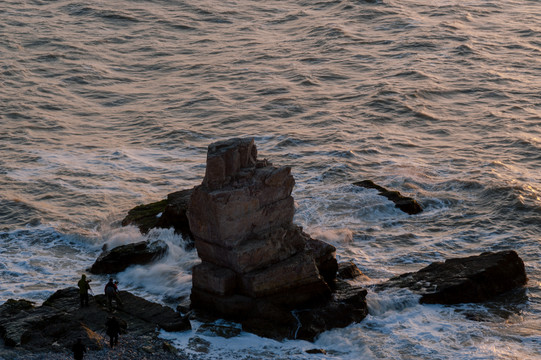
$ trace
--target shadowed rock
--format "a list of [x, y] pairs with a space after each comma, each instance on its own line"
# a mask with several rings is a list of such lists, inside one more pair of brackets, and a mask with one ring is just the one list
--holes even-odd
[[363, 181], [352, 183], [354, 185], [371, 189], [375, 189], [379, 191], [379, 195], [387, 197], [390, 201], [394, 202], [396, 207], [405, 212], [411, 215], [419, 213], [423, 211], [422, 207], [413, 198], [404, 196], [397, 191], [391, 191], [374, 183], [373, 181], [369, 180], [363, 180]]
[[162, 257], [167, 251], [168, 247], [166, 243], [160, 240], [150, 243], [146, 241], [131, 244], [123, 245], [114, 248], [109, 251], [104, 251], [95, 262], [90, 269], [90, 272], [96, 274], [110, 274], [119, 272], [124, 270], [131, 265], [140, 265], [147, 264]]
[[[79, 293], [78, 288], [65, 288], [57, 291], [40, 306], [36, 307], [26, 300], [9, 300], [0, 307], [0, 333], [6, 346], [19, 347], [36, 352], [45, 351], [69, 351], [77, 339], [81, 338], [91, 351], [101, 349], [106, 343], [105, 334], [105, 322], [110, 314], [107, 310], [105, 295], [93, 296], [88, 307], [80, 308]], [[115, 310], [115, 314], [121, 326], [122, 332], [137, 335], [154, 334], [157, 326], [167, 331], [183, 331], [191, 328], [188, 320], [170, 308], [145, 300], [122, 290], [119, 295], [122, 299], [124, 306]]]
[[515, 251], [501, 251], [499, 252], [487, 252], [477, 256], [449, 259], [444, 262], [436, 262], [414, 273], [407, 273], [391, 279], [382, 285], [382, 287], [397, 287], [408, 288], [421, 295], [420, 303], [452, 304], [474, 302], [474, 303], [486, 301], [498, 295], [526, 284], [527, 279], [523, 262]]

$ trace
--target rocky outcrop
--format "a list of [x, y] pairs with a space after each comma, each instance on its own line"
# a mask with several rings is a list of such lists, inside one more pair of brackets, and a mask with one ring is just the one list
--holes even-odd
[[[293, 223], [294, 203], [291, 193], [295, 182], [290, 167], [275, 167], [267, 161], [257, 159], [257, 149], [252, 139], [232, 139], [211, 144], [208, 149], [206, 173], [201, 185], [194, 188], [188, 208], [187, 215], [197, 251], [203, 262], [193, 268], [191, 302], [195, 309], [241, 322], [248, 331], [275, 338], [296, 337], [311, 339], [322, 331], [332, 327], [349, 325], [352, 321], [360, 321], [366, 314], [365, 290], [358, 288], [349, 290], [356, 295], [339, 296], [335, 293], [331, 301], [337, 269], [334, 246], [312, 238]], [[320, 316], [297, 315], [294, 310], [307, 307], [319, 311]], [[342, 311], [348, 306], [348, 313], [356, 313], [346, 321], [337, 321], [336, 311]]]
[[410, 197], [403, 196], [400, 192], [396, 191], [392, 191], [385, 188], [376, 184], [370, 180], [363, 180], [363, 181], [352, 183], [354, 185], [366, 188], [378, 190], [379, 194], [386, 197], [391, 201], [395, 203], [395, 207], [411, 215], [419, 213], [423, 211], [422, 207], [418, 203], [416, 200]]
[[124, 270], [131, 265], [142, 265], [147, 264], [160, 258], [167, 252], [168, 247], [166, 243], [160, 240], [149, 243], [146, 241], [119, 246], [112, 249], [103, 251], [90, 269], [90, 272], [94, 274], [110, 274], [119, 272]]
[[127, 215], [122, 221], [122, 226], [133, 225], [137, 226], [142, 233], [146, 233], [153, 228], [174, 228], [175, 232], [182, 235], [186, 239], [191, 239], [191, 233], [186, 215], [186, 212], [193, 188], [179, 191], [168, 194], [166, 199], [153, 203], [140, 205], [130, 210]]
[[[98, 350], [106, 344], [105, 333], [105, 323], [110, 314], [107, 310], [105, 296], [101, 295], [94, 296], [90, 302], [90, 307], [79, 308], [79, 295], [77, 287], [58, 290], [41, 305], [37, 307], [25, 300], [9, 300], [0, 307], [0, 333], [6, 346], [17, 347], [35, 352], [48, 351], [69, 351], [77, 339], [81, 338], [90, 350]], [[188, 320], [170, 308], [143, 299], [125, 291], [121, 291], [119, 295], [123, 302], [123, 307], [115, 310], [115, 315], [119, 321], [123, 332], [135, 335], [146, 335], [155, 333], [157, 327], [169, 331], [183, 331], [191, 328]]]
[[503, 293], [526, 284], [527, 280], [524, 263], [515, 251], [501, 251], [499, 252], [488, 252], [475, 256], [449, 259], [444, 262], [436, 262], [414, 273], [407, 273], [391, 279], [382, 285], [382, 287], [397, 287], [408, 288], [422, 296], [419, 302], [424, 303], [450, 304], [483, 302]]

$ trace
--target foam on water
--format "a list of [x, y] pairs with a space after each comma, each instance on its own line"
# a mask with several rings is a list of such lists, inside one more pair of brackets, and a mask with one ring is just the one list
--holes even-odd
[[168, 247], [166, 256], [150, 265], [140, 266], [133, 266], [118, 274], [117, 276], [123, 288], [132, 291], [155, 301], [165, 302], [174, 306], [180, 299], [189, 297], [191, 290], [191, 269], [200, 262], [196, 251], [192, 248], [187, 249], [187, 243], [180, 235], [174, 234], [173, 229], [152, 229], [147, 236], [149, 240], [161, 240], [167, 243]]
[[2, 260], [0, 291], [0, 301], [4, 302], [10, 298], [23, 298], [40, 303], [53, 293], [57, 289], [64, 287], [76, 285], [77, 280], [91, 256], [98, 254], [97, 248], [84, 242], [84, 239], [76, 235], [63, 235], [51, 227], [39, 226], [8, 232], [0, 232], [0, 253]]
[[[391, 290], [378, 293], [368, 292], [369, 314], [365, 320], [342, 329], [334, 329], [321, 334], [313, 343], [296, 340], [275, 341], [243, 332], [238, 336], [230, 338], [221, 338], [208, 333], [198, 331], [200, 323], [192, 322], [193, 330], [181, 333], [169, 333], [162, 331], [161, 337], [168, 340], [175, 346], [189, 354], [195, 355], [200, 359], [246, 359], [250, 358], [265, 359], [308, 359], [329, 358], [342, 360], [367, 359], [462, 359], [519, 359], [539, 356], [540, 352], [533, 345], [523, 349], [518, 343], [512, 346], [501, 347], [494, 345], [495, 338], [503, 340], [508, 336], [509, 331], [516, 332], [524, 319], [517, 313], [511, 314], [505, 320], [495, 315], [489, 315], [493, 320], [482, 322], [464, 320], [468, 312], [474, 313], [483, 311], [483, 306], [466, 304], [456, 308], [437, 305], [419, 305], [417, 296], [405, 290]], [[541, 341], [541, 332], [535, 324], [530, 322], [533, 328], [527, 331], [526, 341], [535, 345]], [[311, 349], [323, 349], [328, 355], [312, 355], [305, 352]], [[220, 325], [235, 326], [235, 324], [217, 321]]]
[[[191, 287], [191, 268], [200, 261], [194, 249], [186, 249], [186, 241], [179, 235], [174, 234], [173, 229], [154, 229], [146, 235], [142, 235], [134, 226], [110, 229], [101, 233], [99, 237], [89, 237], [62, 234], [50, 227], [40, 226], [11, 232], [0, 232], [0, 254], [3, 261], [0, 270], [3, 279], [0, 285], [0, 301], [3, 302], [10, 298], [25, 298], [40, 303], [58, 289], [76, 285], [81, 273], [85, 273], [101, 252], [101, 248], [105, 245], [109, 248], [136, 242], [162, 240], [169, 246], [166, 256], [147, 266], [133, 266], [120, 273], [114, 275], [120, 282], [121, 290], [128, 290], [158, 302], [174, 303], [180, 299], [189, 295]], [[96, 293], [100, 293], [110, 275], [90, 275], [93, 280], [92, 285]]]

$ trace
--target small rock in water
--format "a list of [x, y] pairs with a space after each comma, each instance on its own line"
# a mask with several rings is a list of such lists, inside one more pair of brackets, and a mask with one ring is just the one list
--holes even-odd
[[188, 344], [188, 348], [194, 351], [202, 353], [208, 353], [210, 349], [210, 342], [201, 338], [197, 336], [189, 339]]
[[326, 350], [322, 349], [310, 349], [305, 351], [307, 352], [305, 353], [314, 354], [321, 354], [325, 355], [327, 354]]
[[376, 184], [370, 180], [363, 180], [363, 181], [352, 183], [354, 185], [371, 189], [375, 189], [379, 191], [379, 195], [387, 197], [390, 201], [394, 202], [396, 207], [405, 212], [411, 215], [419, 213], [423, 211], [422, 207], [418, 203], [417, 201], [410, 197], [403, 196], [400, 192], [396, 191], [391, 191], [383, 187]]

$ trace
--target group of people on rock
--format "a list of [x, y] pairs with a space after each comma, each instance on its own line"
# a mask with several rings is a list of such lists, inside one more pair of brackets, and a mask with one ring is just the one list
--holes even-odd
[[[107, 300], [107, 307], [110, 312], [113, 311], [113, 300], [115, 301], [116, 307], [123, 307], [123, 304], [120, 298], [118, 288], [118, 281], [114, 281], [111, 277], [103, 289]], [[106, 328], [106, 333], [110, 339], [110, 347], [112, 348], [118, 344], [118, 337], [120, 333], [120, 324], [118, 319], [114, 316], [109, 316], [105, 324]], [[81, 308], [89, 306], [89, 291], [94, 296], [93, 292], [90, 285], [91, 279], [87, 279], [85, 274], [83, 274], [77, 284], [79, 288], [80, 302]], [[86, 351], [86, 346], [83, 344], [82, 339], [79, 338], [72, 348], [75, 360], [82, 360]]]
[[[116, 305], [122, 307], [123, 305], [118, 293], [118, 281], [114, 281], [111, 277], [106, 285], [105, 284], [104, 292], [106, 296], [109, 311], [113, 311], [112, 303], [114, 299]], [[79, 288], [80, 300], [80, 307], [89, 307], [89, 292], [94, 296], [93, 292], [90, 286], [91, 279], [86, 280], [86, 276], [87, 275], [83, 274], [77, 284]]]

